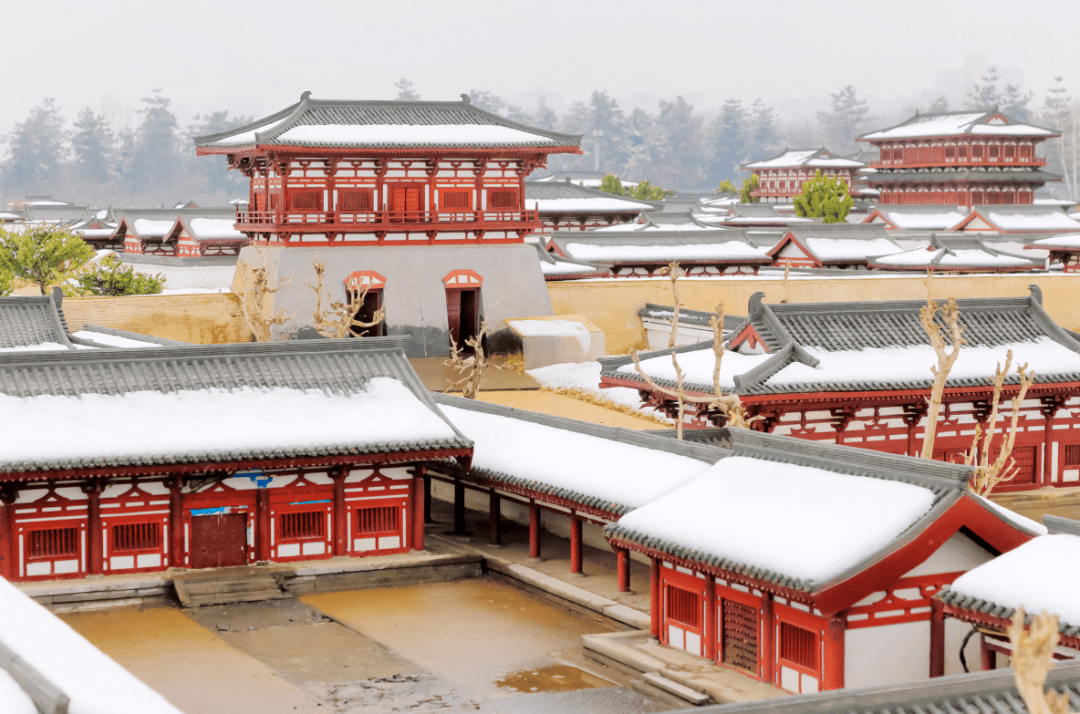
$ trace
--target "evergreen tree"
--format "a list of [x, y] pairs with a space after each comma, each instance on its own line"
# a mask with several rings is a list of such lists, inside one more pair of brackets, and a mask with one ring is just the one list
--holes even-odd
[[630, 153], [627, 132], [628, 124], [621, 108], [606, 92], [593, 91], [588, 107], [588, 125], [585, 138], [596, 142], [600, 157], [600, 169], [621, 170], [625, 165]]
[[1047, 155], [1051, 170], [1061, 172], [1066, 196], [1075, 199], [1077, 188], [1080, 184], [1080, 151], [1077, 146], [1080, 142], [1080, 122], [1061, 77], [1055, 77], [1055, 85], [1049, 88], [1040, 117], [1043, 124], [1054, 128], [1062, 134], [1059, 140], [1051, 142]]
[[826, 145], [838, 152], [852, 153], [857, 149], [855, 138], [868, 130], [877, 118], [871, 116], [866, 101], [858, 98], [856, 89], [850, 84], [837, 93], [831, 95], [831, 112], [817, 112], [817, 117], [825, 132]]
[[735, 194], [739, 193], [739, 191], [730, 179], [723, 179], [720, 183], [717, 189], [717, 193], [730, 193]]
[[982, 84], [975, 84], [968, 96], [968, 108], [988, 111], [999, 104], [999, 94], [997, 88], [998, 77], [996, 66], [989, 66], [986, 74], [981, 76]]
[[139, 112], [143, 114], [143, 121], [135, 132], [133, 149], [129, 171], [129, 186], [137, 194], [148, 194], [155, 199], [161, 200], [167, 197], [175, 198], [175, 187], [183, 173], [183, 162], [179, 149], [178, 125], [175, 116], [169, 107], [170, 100], [160, 95], [155, 89], [152, 96], [143, 98], [144, 106]]
[[813, 178], [804, 183], [801, 194], [793, 198], [797, 215], [801, 217], [823, 218], [825, 223], [843, 223], [853, 205], [853, 200], [849, 193], [846, 180], [835, 176], [822, 176], [819, 169]]
[[600, 185], [599, 190], [605, 192], [621, 196], [625, 196], [625, 190], [618, 176], [614, 174], [608, 173], [603, 178]]
[[1007, 84], [999, 99], [999, 109], [1008, 116], [1016, 121], [1025, 122], [1030, 120], [1031, 113], [1027, 106], [1034, 96], [1033, 92], [1024, 93], [1017, 85]]
[[711, 152], [711, 159], [707, 171], [707, 177], [710, 183], [714, 183], [735, 178], [743, 161], [746, 157], [746, 141], [749, 127], [747, 111], [740, 99], [726, 99], [718, 116], [709, 126], [709, 141]]
[[63, 163], [66, 157], [66, 137], [61, 116], [52, 98], [46, 98], [40, 106], [33, 109], [25, 121], [15, 126], [9, 137], [9, 155], [3, 166], [4, 187], [9, 194], [18, 195], [50, 193], [59, 180]]
[[775, 111], [759, 98], [752, 103], [750, 110], [750, 128], [745, 143], [746, 158], [752, 161], [762, 159], [774, 153], [779, 147], [781, 136]]
[[996, 66], [992, 66], [987, 69], [987, 74], [981, 76], [982, 84], [975, 84], [968, 97], [969, 107], [973, 109], [988, 111], [995, 108], [1017, 121], [1028, 121], [1030, 117], [1030, 112], [1027, 106], [1034, 96], [1033, 92], [1024, 93], [1018, 85], [1007, 84], [1003, 90], [999, 90], [997, 86], [999, 78]]
[[661, 101], [659, 115], [657, 119], [658, 139], [662, 160], [658, 168], [664, 182], [677, 188], [693, 188], [699, 186], [704, 177], [700, 159], [702, 152], [702, 118], [694, 114], [693, 106], [680, 96], [673, 101]]
[[[193, 195], [210, 197], [222, 202], [238, 196], [246, 196], [248, 192], [248, 179], [238, 171], [229, 171], [226, 156], [206, 156], [196, 157], [193, 151], [188, 153], [188, 161], [192, 167], [189, 173], [199, 180], [188, 190]], [[186, 131], [187, 139], [186, 146], [191, 146], [195, 137], [214, 134], [251, 123], [254, 119], [250, 116], [244, 116], [229, 120], [228, 111], [217, 111], [201, 115], [196, 115]]]
[[420, 95], [416, 91], [411, 81], [406, 78], [402, 78], [395, 82], [395, 87], [398, 92], [397, 101], [420, 101]]
[[63, 229], [42, 226], [28, 229], [18, 234], [0, 230], [0, 273], [38, 286], [42, 295], [46, 295], [49, 288], [62, 282], [76, 269], [90, 260], [94, 255], [94, 250], [80, 238]]
[[163, 274], [150, 275], [137, 272], [133, 267], [123, 265], [113, 254], [103, 259], [92, 267], [79, 273], [75, 278], [75, 293], [84, 296], [111, 296], [160, 294], [166, 281]]
[[652, 186], [648, 180], [643, 180], [627, 193], [628, 197], [633, 199], [640, 200], [655, 201], [662, 200], [667, 192], [658, 186]]
[[753, 174], [748, 178], [744, 179], [743, 186], [739, 193], [741, 203], [753, 203], [759, 200], [751, 194], [751, 193], [759, 187], [759, 180], [757, 174]]
[[115, 138], [103, 115], [97, 115], [88, 107], [80, 113], [74, 125], [74, 132], [72, 136], [73, 160], [73, 176], [77, 181], [101, 184], [110, 181], [114, 176], [113, 156], [115, 148]]
[[650, 175], [655, 165], [655, 153], [657, 149], [655, 142], [656, 134], [656, 125], [655, 118], [642, 109], [638, 108], [631, 113], [628, 122], [629, 127], [628, 132], [629, 156], [627, 161], [625, 174], [632, 179]]
[[949, 104], [948, 99], [945, 95], [940, 95], [931, 103], [928, 109], [928, 113], [944, 113], [949, 111]]

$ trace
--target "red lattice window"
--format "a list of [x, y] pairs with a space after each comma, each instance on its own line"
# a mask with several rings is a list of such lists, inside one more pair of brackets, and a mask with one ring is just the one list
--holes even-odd
[[156, 550], [160, 547], [160, 541], [161, 523], [127, 523], [112, 526], [112, 552], [117, 553]]
[[518, 192], [515, 190], [493, 190], [489, 192], [489, 208], [496, 209], [516, 209], [518, 206]]
[[27, 557], [31, 559], [48, 559], [67, 556], [74, 557], [78, 555], [78, 529], [73, 528], [58, 528], [37, 530], [29, 532], [29, 540]]
[[1064, 466], [1071, 466], [1080, 465], [1080, 443], [1076, 444], [1067, 444], [1063, 446], [1064, 452]]
[[323, 192], [320, 190], [297, 190], [290, 193], [290, 208], [294, 210], [301, 210], [318, 211], [322, 209], [322, 202]]
[[780, 622], [780, 658], [807, 669], [817, 671], [817, 639], [815, 633], [785, 622]]
[[700, 628], [702, 615], [701, 599], [699, 594], [671, 585], [667, 585], [667, 602], [666, 611], [668, 620], [677, 622], [692, 628]]
[[983, 155], [983, 147], [978, 145], [971, 147], [971, 155], [973, 159], [981, 159]]
[[1030, 159], [1033, 154], [1033, 147], [1029, 145], [1025, 145], [1020, 147], [1020, 154], [1021, 158], [1026, 159]]
[[951, 159], [955, 158], [956, 152], [956, 148], [951, 146], [945, 148], [945, 152], [944, 154], [947, 159]]
[[958, 156], [962, 159], [966, 159], [968, 155], [968, 147], [965, 145], [958, 147]]
[[439, 197], [440, 208], [444, 210], [467, 210], [471, 209], [472, 192], [469, 190], [445, 190], [440, 190]]
[[363, 189], [365, 190], [339, 190], [339, 210], [344, 211], [366, 211], [373, 210], [374, 202], [372, 190]]
[[385, 535], [394, 535], [400, 531], [400, 509], [396, 506], [383, 506], [379, 507], [361, 508], [356, 511], [357, 527], [357, 533], [362, 536]]
[[1004, 154], [1005, 158], [1009, 159], [1013, 159], [1015, 157], [1016, 149], [1015, 147], [1010, 145], [1004, 148]]
[[323, 511], [311, 511], [309, 512], [290, 513], [280, 514], [278, 523], [279, 531], [278, 535], [280, 540], [324, 539], [326, 520]]
[[989, 155], [988, 153], [990, 159], [998, 159], [1000, 152], [1000, 147], [997, 145], [991, 145], [989, 148]]

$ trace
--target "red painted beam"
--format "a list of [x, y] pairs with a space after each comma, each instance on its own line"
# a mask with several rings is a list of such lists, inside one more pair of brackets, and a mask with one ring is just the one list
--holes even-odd
[[571, 524], [570, 539], [571, 553], [570, 557], [572, 574], [582, 574], [583, 569], [582, 521], [576, 514], [571, 516]]
[[541, 559], [541, 539], [540, 516], [540, 509], [535, 503], [531, 503], [529, 509], [529, 544], [530, 549], [529, 554], [531, 559]]

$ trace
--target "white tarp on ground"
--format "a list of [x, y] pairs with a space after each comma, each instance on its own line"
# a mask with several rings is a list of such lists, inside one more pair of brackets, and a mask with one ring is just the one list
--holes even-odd
[[[347, 395], [285, 388], [185, 390], [176, 392], [140, 391], [117, 395], [85, 394], [77, 397], [47, 395], [24, 398], [0, 395], [0, 419], [4, 424], [5, 445], [0, 454], [0, 463], [10, 466], [28, 462], [98, 459], [105, 464], [112, 458], [165, 458], [189, 455], [212, 460], [216, 454], [326, 448], [357, 448], [378, 444], [406, 444], [458, 438], [449, 425], [397, 380], [378, 376], [370, 380], [362, 392]], [[87, 429], [87, 424], [106, 424], [108, 429]]]
[[[182, 714], [179, 710], [94, 646], [69, 626], [4, 579], [0, 577], [0, 641], [56, 686], [69, 697], [71, 714]], [[18, 695], [21, 691], [4, 670], [0, 669], [0, 712], [7, 714], [36, 714], [37, 710], [32, 705], [27, 709], [28, 697]]]
[[1040, 536], [960, 576], [950, 587], [953, 591], [1005, 607], [1024, 607], [1028, 613], [1037, 614], [1043, 611], [1058, 615], [1062, 623], [1080, 625], [1080, 549], [1080, 538], [1066, 533]]
[[[935, 497], [931, 490], [907, 483], [835, 473], [811, 467], [732, 456], [719, 462], [698, 478], [619, 519], [619, 524], [628, 529], [710, 555], [812, 583], [826, 582], [887, 546], [930, 510]], [[718, 515], [718, 504], [723, 504], [722, 515]]]
[[440, 407], [458, 429], [475, 442], [473, 466], [551, 487], [561, 488], [628, 507], [641, 506], [704, 472], [711, 464], [680, 455], [517, 419], [448, 406]]

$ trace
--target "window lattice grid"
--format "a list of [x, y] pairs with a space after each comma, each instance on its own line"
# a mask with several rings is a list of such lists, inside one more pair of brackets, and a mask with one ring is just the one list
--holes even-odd
[[817, 670], [817, 638], [814, 632], [796, 626], [786, 622], [780, 622], [780, 658], [810, 670]]
[[37, 530], [29, 532], [28, 558], [38, 558], [43, 559], [69, 556], [74, 557], [78, 555], [78, 529], [73, 528], [57, 528]]
[[492, 209], [516, 209], [518, 206], [518, 192], [514, 190], [493, 190], [489, 192], [489, 207]]
[[1064, 445], [1064, 465], [1071, 466], [1080, 465], [1080, 443], [1076, 444], [1068, 444]]
[[341, 190], [339, 193], [339, 210], [346, 211], [368, 211], [373, 210], [374, 203], [372, 190]]
[[440, 208], [450, 210], [467, 210], [471, 208], [471, 191], [467, 190], [441, 190], [439, 196]]
[[325, 537], [326, 527], [324, 513], [320, 511], [309, 511], [307, 512], [290, 513], [280, 514], [278, 522], [279, 531], [278, 535], [280, 540], [290, 540], [321, 539]]
[[296, 210], [307, 210], [318, 211], [322, 209], [322, 200], [323, 196], [321, 190], [296, 190], [289, 193], [290, 204], [290, 208]]
[[396, 506], [383, 506], [357, 509], [356, 514], [358, 535], [366, 536], [377, 535], [390, 535], [397, 534], [400, 530], [400, 509]]
[[161, 523], [145, 522], [143, 523], [133, 523], [119, 524], [112, 526], [112, 539], [111, 550], [115, 553], [157, 550], [161, 542]]
[[701, 598], [699, 594], [671, 585], [667, 585], [667, 619], [680, 623], [692, 628], [700, 629], [702, 616]]

